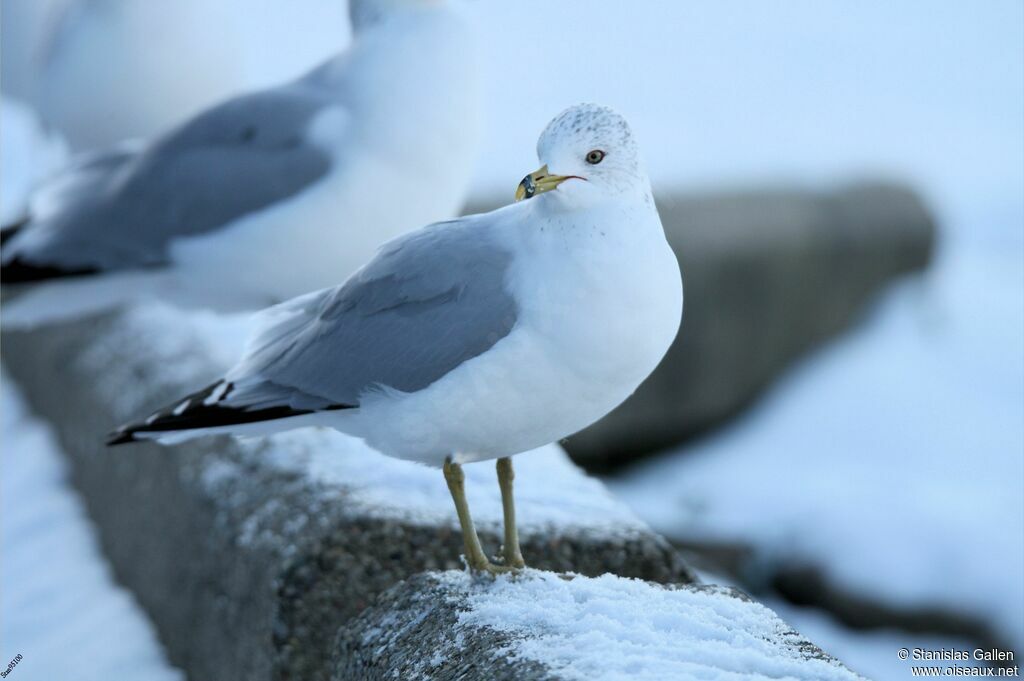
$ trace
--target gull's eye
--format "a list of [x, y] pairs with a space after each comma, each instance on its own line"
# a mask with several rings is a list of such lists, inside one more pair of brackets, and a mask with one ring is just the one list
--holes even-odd
[[588, 164], [595, 165], [601, 162], [605, 156], [605, 152], [596, 149], [588, 152], [585, 159]]

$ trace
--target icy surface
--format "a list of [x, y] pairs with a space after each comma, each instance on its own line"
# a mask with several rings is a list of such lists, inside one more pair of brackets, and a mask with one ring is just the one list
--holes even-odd
[[[345, 488], [351, 504], [370, 513], [430, 525], [454, 523], [453, 504], [441, 471], [414, 463], [385, 457], [358, 440], [329, 429], [307, 428], [270, 436], [271, 447], [263, 448], [259, 439], [242, 440], [256, 454], [281, 469], [302, 472], [325, 484]], [[178, 384], [184, 381], [196, 389], [212, 378], [211, 368], [226, 368], [240, 356], [254, 320], [246, 315], [222, 316], [201, 312], [184, 312], [162, 305], [151, 304], [130, 309], [121, 328], [89, 350], [87, 359], [104, 367], [121, 365], [109, 358], [137, 352], [152, 358], [150, 381]], [[631, 536], [647, 528], [626, 505], [612, 497], [601, 482], [585, 475], [556, 443], [514, 457], [517, 516], [521, 532], [542, 531], [551, 526]], [[465, 465], [467, 494], [474, 519], [482, 525], [499, 524], [503, 514], [493, 461]], [[124, 387], [137, 381], [117, 374], [107, 374], [108, 384], [99, 386], [128, 418], [143, 416], [143, 391], [125, 393]], [[204, 477], [211, 485], [232, 472], [215, 463]], [[131, 373], [131, 367], [119, 367]]]
[[641, 581], [606, 575], [595, 578], [576, 576], [569, 580], [559, 575], [531, 570], [518, 578], [500, 577], [489, 584], [480, 582], [470, 585], [466, 573], [445, 572], [443, 576], [468, 594], [468, 610], [460, 613], [459, 627], [487, 627], [515, 635], [516, 641], [496, 654], [542, 662], [563, 678], [589, 681], [593, 679], [634, 681], [693, 678], [722, 680], [779, 679], [857, 679], [857, 675], [828, 660], [809, 656], [798, 648], [801, 637], [765, 606], [730, 596], [728, 591], [713, 586], [705, 590], [667, 589]]
[[[970, 641], [945, 637], [937, 637], [893, 629], [871, 630], [851, 630], [820, 611], [812, 608], [799, 608], [776, 600], [767, 600], [765, 604], [828, 654], [842, 661], [846, 667], [868, 678], [878, 681], [911, 678], [911, 666], [924, 664], [920, 661], [901, 660], [897, 652], [902, 648], [908, 649], [973, 651], [976, 647]], [[983, 662], [967, 660], [956, 662], [956, 666], [984, 668], [988, 666]]]
[[0, 583], [0, 670], [19, 653], [23, 658], [9, 676], [23, 681], [65, 679], [105, 681], [129, 677], [141, 681], [184, 681], [184, 676], [168, 664], [150, 622], [129, 593], [115, 583], [81, 503], [66, 481], [65, 464], [49, 429], [29, 415], [15, 387], [5, 376], [0, 376], [0, 436], [4, 442], [0, 454], [3, 473], [0, 477]]
[[907, 607], [941, 605], [984, 618], [1020, 645], [1024, 640], [1024, 500], [1020, 494], [1024, 471], [1024, 348], [1021, 291], [1006, 282], [1022, 282], [1022, 261], [1018, 253], [980, 247], [960, 249], [956, 258], [943, 259], [930, 283], [910, 283], [893, 292], [873, 313], [868, 325], [813, 357], [777, 387], [755, 411], [720, 435], [643, 465], [610, 486], [660, 532], [679, 538], [730, 542], [754, 545], [766, 560], [818, 564], [845, 589]]
[[[930, 650], [949, 649], [972, 651], [975, 647], [969, 640], [923, 634], [894, 629], [855, 630], [846, 627], [831, 616], [817, 608], [796, 606], [777, 597], [758, 598], [758, 600], [827, 654], [841, 661], [844, 666], [865, 677], [879, 681], [909, 677], [911, 665], [920, 663], [899, 659], [898, 652], [901, 648]], [[734, 587], [739, 585], [724, 575], [697, 570], [698, 576], [703, 583]], [[985, 662], [972, 661], [958, 661], [958, 666], [986, 668]]]

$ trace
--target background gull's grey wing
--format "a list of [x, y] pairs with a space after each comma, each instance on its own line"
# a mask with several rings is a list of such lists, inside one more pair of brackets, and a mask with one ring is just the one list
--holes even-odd
[[482, 354], [510, 333], [517, 320], [517, 304], [504, 285], [512, 255], [498, 245], [478, 216], [434, 225], [386, 244], [378, 256], [343, 285], [297, 298], [265, 311], [267, 325], [252, 341], [243, 361], [223, 379], [153, 414], [144, 422], [125, 426], [112, 434], [109, 444], [131, 442], [140, 434], [229, 426], [330, 410], [358, 407], [364, 392], [382, 387], [408, 392], [420, 391], [469, 359]]
[[33, 191], [30, 204], [16, 219], [0, 227], [0, 246], [4, 245], [19, 232], [30, 225], [38, 226], [68, 207], [76, 205], [103, 191], [109, 175], [133, 158], [142, 148], [141, 142], [132, 140], [123, 142], [107, 150], [79, 154], [64, 167], [50, 177]]
[[331, 167], [328, 151], [309, 140], [307, 132], [313, 118], [328, 107], [340, 107], [340, 103], [308, 78], [278, 88], [234, 98], [201, 114], [142, 149], [113, 154], [99, 162], [84, 163], [54, 180], [74, 187], [76, 191], [41, 191], [48, 197], [3, 249], [4, 281], [13, 281], [19, 264], [22, 270], [41, 267], [59, 271], [99, 271], [166, 264], [171, 240], [213, 231], [243, 216], [295, 195], [325, 176]]
[[296, 300], [280, 322], [268, 328], [255, 340], [243, 361], [227, 378], [236, 384], [230, 402], [258, 408], [282, 404], [310, 410], [332, 405], [358, 405], [363, 392], [379, 386], [410, 392], [423, 389], [465, 361], [483, 353], [508, 334], [517, 320], [517, 307], [504, 282], [512, 257], [474, 217], [435, 225], [388, 243], [371, 263], [342, 286]]

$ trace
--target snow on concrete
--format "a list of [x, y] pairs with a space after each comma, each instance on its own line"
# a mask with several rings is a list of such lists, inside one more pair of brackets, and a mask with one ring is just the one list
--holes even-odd
[[169, 665], [151, 624], [129, 592], [115, 583], [80, 501], [68, 484], [65, 464], [50, 429], [29, 415], [14, 385], [4, 376], [0, 376], [0, 436], [4, 442], [0, 452], [0, 538], [3, 548], [0, 557], [0, 670], [19, 653], [23, 658], [9, 676], [22, 681], [64, 679], [105, 681], [128, 677], [142, 681], [183, 681], [184, 675]]
[[[973, 650], [975, 646], [967, 640], [892, 629], [850, 629], [828, 614], [815, 607], [802, 607], [772, 596], [759, 595], [758, 600], [827, 654], [841, 661], [844, 666], [869, 679], [883, 680], [909, 677], [911, 665], [920, 663], [900, 659], [898, 653], [901, 648], [931, 650]], [[696, 570], [702, 583], [733, 587], [739, 586], [732, 579], [721, 574]], [[957, 662], [960, 667], [988, 668], [985, 662], [969, 660]]]
[[[967, 640], [916, 633], [893, 629], [867, 630], [851, 630], [821, 611], [813, 608], [800, 608], [776, 599], [767, 599], [764, 603], [824, 651], [843, 662], [846, 667], [870, 679], [879, 680], [912, 678], [911, 665], [921, 665], [922, 661], [901, 660], [897, 652], [902, 648], [908, 649], [973, 651], [977, 647]], [[988, 668], [984, 662], [972, 660], [956, 661], [958, 667]]]
[[494, 654], [541, 662], [563, 679], [629, 681], [695, 678], [714, 680], [813, 679], [820, 681], [860, 678], [832, 660], [808, 654], [801, 636], [763, 605], [735, 597], [730, 590], [721, 587], [669, 588], [611, 575], [589, 578], [529, 570], [521, 576], [474, 581], [467, 573], [446, 572], [441, 577], [466, 594], [468, 609], [459, 615], [459, 628], [486, 627], [513, 634], [513, 643]]
[[720, 434], [641, 466], [610, 486], [658, 531], [677, 538], [752, 544], [766, 562], [803, 562], [819, 565], [843, 588], [904, 607], [942, 606], [989, 620], [1009, 639], [1024, 644], [1024, 500], [1019, 492], [1024, 475], [1024, 312], [1019, 285], [1024, 269], [1019, 253], [977, 246], [944, 258], [928, 284], [912, 282], [893, 292], [873, 313], [868, 325], [815, 356], [774, 389], [754, 411]]
[[[344, 487], [354, 503], [370, 512], [429, 525], [450, 524], [455, 518], [452, 500], [440, 470], [383, 456], [356, 439], [328, 430], [306, 430], [274, 436], [275, 464], [304, 471], [320, 481]], [[551, 444], [514, 457], [516, 512], [520, 533], [543, 533], [547, 528], [558, 527], [570, 531], [622, 535], [639, 535], [647, 528], [626, 505], [612, 496], [600, 481], [589, 477], [573, 464], [560, 446]], [[466, 491], [474, 521], [483, 526], [496, 526], [501, 522], [502, 510], [495, 469], [492, 461], [465, 465]]]
[[[144, 400], [156, 384], [200, 387], [239, 358], [254, 321], [247, 315], [220, 316], [205, 312], [183, 312], [164, 305], [148, 304], [130, 309], [118, 329], [88, 350], [86, 361], [127, 374], [108, 373], [106, 384], [98, 386], [127, 419], [144, 416], [148, 407]], [[451, 524], [456, 516], [441, 470], [386, 457], [356, 439], [329, 429], [308, 428], [270, 436], [268, 448], [261, 439], [242, 440], [252, 455], [283, 469], [301, 472], [326, 485], [345, 489], [351, 504], [370, 513], [428, 525]], [[521, 532], [543, 532], [552, 525], [577, 531], [632, 536], [640, 534], [647, 528], [627, 506], [610, 495], [601, 482], [584, 474], [556, 443], [514, 457], [517, 516]], [[503, 513], [493, 461], [465, 465], [467, 494], [474, 520], [483, 526], [500, 524]], [[131, 366], [111, 359], [125, 354], [148, 357], [150, 389], [124, 390], [139, 384]], [[203, 480], [214, 486], [230, 475], [240, 474], [222, 461], [211, 461]]]

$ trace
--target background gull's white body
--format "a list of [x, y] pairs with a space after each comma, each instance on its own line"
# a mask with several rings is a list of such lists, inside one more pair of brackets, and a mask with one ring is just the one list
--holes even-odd
[[102, 149], [128, 138], [149, 137], [229, 96], [267, 87], [292, 78], [335, 53], [348, 36], [345, 0], [298, 0], [284, 4], [276, 0], [174, 0], [170, 2], [143, 0], [4, 0], [3, 5], [1, 81], [3, 93], [33, 106], [48, 128], [55, 129], [76, 150]]
[[[352, 93], [336, 106], [322, 111], [310, 125], [309, 138], [332, 156], [330, 174], [315, 186], [285, 201], [244, 217], [215, 232], [181, 240], [172, 246], [173, 259], [184, 275], [176, 278], [195, 295], [208, 298], [211, 292], [206, 282], [225, 270], [232, 273], [231, 286], [223, 292], [267, 290], [270, 294], [259, 306], [269, 305], [342, 281], [370, 258], [381, 242], [426, 223], [456, 215], [464, 201], [478, 136], [476, 77], [468, 31], [451, 12], [431, 12], [399, 19], [357, 39], [349, 52], [324, 67], [325, 77], [339, 79], [339, 91]], [[235, 308], [228, 299], [220, 307]]]

